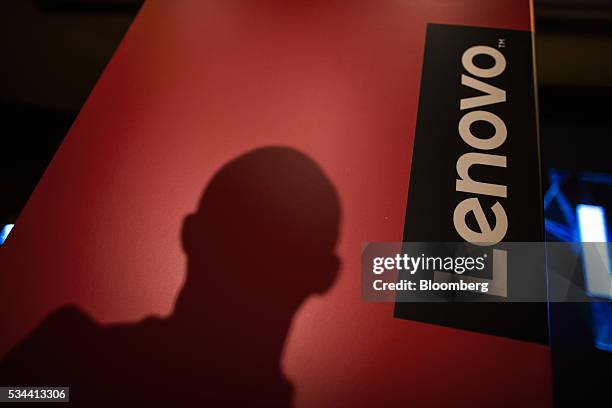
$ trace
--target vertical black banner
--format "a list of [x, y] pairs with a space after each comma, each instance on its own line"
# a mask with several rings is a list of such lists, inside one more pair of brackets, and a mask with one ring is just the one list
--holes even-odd
[[[432, 24], [428, 25], [404, 233], [404, 242], [468, 242], [496, 244], [507, 242], [541, 242], [543, 238], [543, 224], [531, 33], [523, 31]], [[395, 318], [419, 321], [541, 343], [547, 342], [547, 305], [543, 303], [423, 303], [397, 302], [395, 309]], [[509, 292], [525, 281], [533, 283], [535, 277], [525, 280], [523, 274], [535, 271], [512, 270], [512, 256], [510, 252], [507, 284]], [[546, 285], [545, 270], [540, 270], [534, 282], [544, 290]]]

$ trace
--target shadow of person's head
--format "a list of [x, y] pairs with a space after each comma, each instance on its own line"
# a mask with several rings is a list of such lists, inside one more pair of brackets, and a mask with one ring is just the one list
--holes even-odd
[[71, 403], [76, 406], [142, 405], [158, 406], [164, 402], [187, 407], [200, 400], [211, 406], [291, 406], [293, 387], [284, 377], [280, 368], [281, 355], [293, 316], [302, 302], [310, 295], [323, 293], [331, 286], [338, 272], [339, 262], [334, 250], [338, 236], [340, 217], [339, 199], [330, 181], [316, 164], [303, 154], [289, 148], [271, 147], [249, 152], [226, 164], [214, 177], [206, 188], [196, 213], [185, 217], [182, 233], [182, 243], [187, 255], [187, 277], [172, 316], [166, 320], [151, 318], [137, 324], [100, 326], [75, 306], [65, 307], [52, 314], [0, 362], [0, 382], [28, 385], [72, 385]]
[[205, 190], [196, 213], [185, 218], [182, 234], [182, 243], [188, 258], [188, 271], [184, 287], [177, 303], [176, 315], [199, 315], [198, 322], [213, 325], [235, 334], [251, 333], [254, 329], [267, 331], [271, 334], [279, 330], [286, 332], [292, 316], [301, 303], [310, 295], [323, 293], [332, 285], [339, 267], [339, 261], [335, 253], [340, 221], [340, 204], [335, 188], [317, 164], [305, 155], [293, 149], [281, 147], [266, 147], [249, 152], [233, 160], [220, 169]]

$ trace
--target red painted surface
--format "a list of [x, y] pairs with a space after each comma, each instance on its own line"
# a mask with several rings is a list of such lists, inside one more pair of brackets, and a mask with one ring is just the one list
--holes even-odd
[[391, 318], [393, 304], [367, 304], [360, 301], [359, 256], [362, 241], [400, 241], [402, 234], [427, 22], [530, 30], [529, 2], [516, 0], [328, 1], [156, 1], [146, 3], [100, 80], [16, 224], [12, 235], [0, 252], [0, 302], [2, 309], [1, 356], [52, 310], [66, 303], [75, 303], [103, 323], [136, 320], [151, 314], [169, 315], [184, 278], [185, 260], [179, 239], [183, 217], [194, 210], [202, 190], [218, 168], [251, 148], [272, 145], [291, 146], [314, 158], [335, 185], [340, 195], [343, 216], [338, 253], [343, 263], [336, 285], [325, 295], [309, 300], [297, 314], [284, 352], [283, 368], [295, 385], [297, 406], [361, 406], [395, 402], [404, 405], [478, 404], [543, 406], [551, 404], [549, 350], [544, 346]]

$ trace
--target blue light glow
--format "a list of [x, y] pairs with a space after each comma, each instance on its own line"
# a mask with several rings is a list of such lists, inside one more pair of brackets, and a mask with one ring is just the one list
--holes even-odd
[[580, 237], [582, 242], [607, 242], [606, 222], [604, 209], [600, 206], [578, 204], [576, 211], [578, 216]]
[[[610, 259], [608, 251], [607, 227], [604, 208], [598, 206], [581, 204], [577, 206], [576, 210], [581, 241], [590, 245], [583, 245], [583, 261], [586, 291], [591, 296], [602, 298], [612, 298], [612, 277], [610, 273]], [[612, 305], [607, 302], [593, 302], [592, 306], [595, 340], [595, 345], [599, 350], [612, 351]]]
[[0, 245], [4, 244], [7, 238], [14, 226], [14, 224], [6, 224], [0, 231]]
[[579, 204], [576, 208], [580, 238], [581, 242], [589, 244], [582, 246], [582, 250], [586, 288], [589, 295], [595, 297], [612, 298], [612, 277], [610, 274], [610, 259], [608, 250], [605, 214], [604, 209], [599, 206]]

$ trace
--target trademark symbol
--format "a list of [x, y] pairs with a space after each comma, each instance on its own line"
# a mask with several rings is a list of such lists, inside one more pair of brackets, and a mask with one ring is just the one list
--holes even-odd
[[506, 46], [506, 40], [505, 38], [501, 38], [499, 39], [498, 40], [498, 48], [505, 48]]

